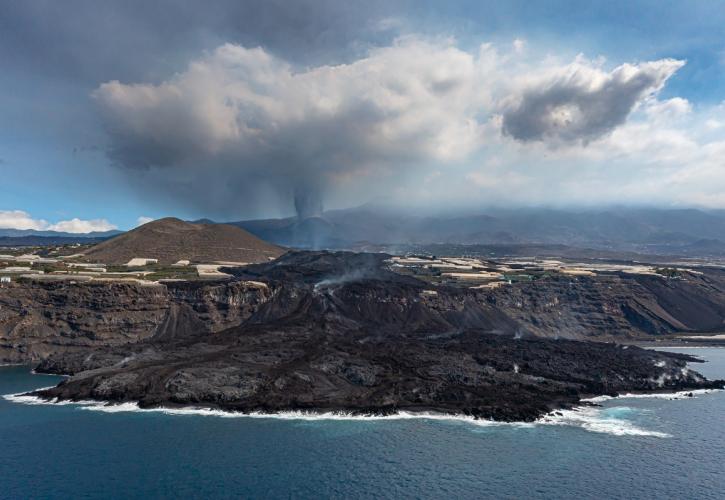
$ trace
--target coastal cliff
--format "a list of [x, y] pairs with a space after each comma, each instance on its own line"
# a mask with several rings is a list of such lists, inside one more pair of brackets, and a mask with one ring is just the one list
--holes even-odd
[[551, 275], [533, 282], [515, 283], [490, 289], [430, 285], [408, 276], [400, 276], [387, 268], [384, 254], [329, 254], [317, 252], [293, 252], [276, 263], [226, 270], [239, 277], [228, 281], [168, 282], [164, 283], [36, 281], [13, 282], [0, 287], [0, 363], [37, 362], [55, 354], [90, 353], [99, 348], [127, 345], [153, 339], [157, 341], [218, 332], [247, 323], [263, 323], [304, 312], [311, 297], [307, 292], [334, 289], [334, 307], [344, 313], [345, 321], [375, 322], [375, 329], [392, 332], [452, 331], [471, 328], [499, 334], [616, 342], [655, 339], [668, 335], [720, 331], [725, 325], [725, 278], [720, 270], [708, 269], [701, 273], [683, 272], [676, 280], [661, 276], [614, 273], [585, 276]]
[[165, 284], [133, 282], [40, 282], [28, 280], [7, 284], [0, 288], [0, 363], [19, 363], [37, 362], [53, 354], [89, 353], [98, 348], [130, 344], [154, 338], [167, 338], [183, 336], [192, 331], [197, 334], [217, 332], [240, 324], [255, 312], [257, 308], [269, 298], [270, 292], [266, 285], [239, 281], [231, 283], [178, 282]]
[[[388, 414], [399, 410], [459, 413], [501, 420], [534, 420], [548, 411], [575, 406], [584, 396], [635, 391], [666, 391], [723, 387], [724, 381], [709, 381], [685, 365], [696, 358], [601, 342], [564, 340], [538, 336], [498, 305], [496, 296], [465, 288], [437, 287], [390, 271], [381, 255], [319, 252], [290, 253], [277, 261], [233, 270], [243, 295], [234, 294], [234, 308], [244, 310], [233, 315], [221, 313], [231, 297], [191, 286], [186, 291], [175, 290], [185, 312], [141, 341], [98, 348], [90, 352], [63, 352], [47, 356], [37, 367], [40, 372], [73, 374], [57, 387], [36, 394], [47, 399], [93, 399], [117, 402], [137, 402], [142, 406], [208, 406], [243, 412], [272, 412], [290, 410]], [[209, 325], [220, 325], [216, 318], [234, 318], [235, 326], [210, 334]]]

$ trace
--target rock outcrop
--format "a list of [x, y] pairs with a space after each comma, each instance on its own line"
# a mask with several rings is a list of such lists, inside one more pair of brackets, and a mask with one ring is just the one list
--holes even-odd
[[247, 323], [262, 324], [283, 319], [290, 321], [335, 310], [335, 320], [347, 325], [364, 324], [380, 332], [432, 333], [475, 329], [498, 334], [604, 341], [647, 340], [674, 333], [720, 331], [725, 321], [725, 276], [717, 269], [704, 270], [703, 274], [683, 273], [677, 278], [617, 273], [588, 276], [552, 276], [528, 283], [516, 283], [492, 290], [433, 286], [390, 271], [384, 263], [386, 256], [378, 254], [337, 254], [321, 252], [296, 252], [271, 263], [225, 270], [238, 276], [227, 282], [173, 282], [161, 284], [110, 282], [29, 282], [4, 284], [0, 291], [0, 362], [36, 362], [54, 353], [85, 352], [101, 347], [117, 346], [153, 339], [169, 339], [220, 331]]
[[[65, 352], [46, 357], [37, 370], [74, 375], [57, 387], [37, 393], [46, 398], [135, 401], [144, 406], [211, 406], [233, 411], [262, 412], [289, 410], [385, 413], [402, 410], [458, 413], [503, 420], [532, 420], [552, 409], [572, 407], [583, 395], [614, 394], [623, 391], [655, 391], [723, 387], [724, 381], [708, 381], [685, 365], [695, 358], [606, 343], [544, 338], [498, 303], [502, 298], [476, 290], [432, 286], [413, 278], [399, 275], [386, 268], [383, 255], [316, 252], [291, 253], [274, 262], [230, 270], [238, 276], [229, 286], [241, 286], [242, 294], [218, 295], [189, 284], [187, 291], [174, 290], [179, 299], [153, 335], [135, 343], [120, 344], [87, 352]], [[218, 318], [232, 318], [239, 325], [211, 334], [209, 325], [220, 325]], [[218, 304], [233, 304], [234, 316]]]
[[152, 339], [170, 339], [192, 334], [217, 332], [240, 324], [252, 315], [272, 295], [266, 284], [237, 281], [232, 283], [182, 282], [165, 284], [132, 282], [27, 282], [5, 284], [0, 290], [0, 362], [36, 362], [53, 354], [90, 353], [99, 348], [125, 345]]
[[720, 331], [725, 327], [725, 284], [720, 271], [712, 269], [702, 274], [683, 272], [676, 280], [660, 276], [619, 273], [599, 274], [595, 276], [553, 276], [530, 283], [518, 283], [483, 293], [480, 299], [490, 302], [520, 324], [522, 329], [537, 336], [614, 341], [632, 339], [646, 340], [673, 333]]

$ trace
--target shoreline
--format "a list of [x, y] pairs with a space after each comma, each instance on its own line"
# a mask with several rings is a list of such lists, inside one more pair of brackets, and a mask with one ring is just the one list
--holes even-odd
[[293, 410], [274, 412], [254, 412], [244, 413], [209, 407], [167, 407], [141, 408], [137, 402], [128, 402], [116, 403], [110, 401], [92, 400], [49, 400], [32, 394], [49, 388], [39, 388], [29, 392], [2, 395], [2, 398], [15, 404], [61, 406], [77, 406], [77, 409], [107, 413], [158, 413], [171, 416], [203, 416], [207, 417], [260, 419], [307, 422], [343, 421], [352, 422], [387, 422], [405, 420], [423, 420], [443, 422], [463, 423], [479, 427], [500, 427], [531, 428], [550, 425], [578, 427], [587, 431], [622, 436], [645, 436], [663, 438], [668, 438], [672, 435], [657, 431], [644, 429], [625, 419], [619, 419], [606, 416], [607, 408], [600, 404], [608, 401], [646, 398], [674, 400], [685, 400], [725, 390], [725, 385], [720, 388], [696, 389], [671, 392], [629, 393], [614, 396], [602, 395], [583, 398], [571, 408], [551, 410], [532, 421], [507, 421], [479, 418], [470, 415], [438, 412], [433, 410], [416, 411], [402, 410], [388, 414], [359, 414], [341, 411], [326, 411], [322, 412]]
[[[110, 412], [131, 411], [144, 411], [177, 414], [215, 415], [229, 417], [276, 418], [306, 420], [373, 420], [421, 418], [436, 420], [464, 420], [476, 423], [535, 423], [560, 415], [564, 412], [578, 411], [596, 406], [601, 402], [614, 399], [639, 398], [681, 399], [715, 391], [725, 390], [725, 379], [708, 380], [702, 379], [663, 387], [641, 390], [624, 388], [618, 394], [614, 392], [582, 392], [572, 397], [559, 397], [520, 408], [518, 412], [499, 413], [496, 406], [469, 409], [463, 406], [427, 404], [418, 405], [360, 406], [329, 405], [316, 407], [312, 406], [267, 405], [264, 401], [250, 402], [243, 406], [212, 402], [181, 403], [166, 399], [158, 399], [150, 404], [140, 399], [125, 397], [114, 399], [96, 399], [90, 394], [75, 399], [72, 394], [60, 395], [52, 390], [64, 385], [62, 381], [54, 386], [35, 389], [21, 393], [4, 395], [4, 399], [17, 403], [38, 404], [78, 405], [87, 409]], [[45, 373], [30, 369], [31, 375], [69, 376], [55, 373]], [[699, 358], [682, 354], [691, 362], [703, 362]]]
[[694, 338], [679, 338], [656, 340], [634, 340], [624, 343], [620, 343], [623, 345], [631, 345], [648, 349], [665, 347], [668, 348], [725, 348], [725, 339], [709, 339], [702, 337], [696, 337]]

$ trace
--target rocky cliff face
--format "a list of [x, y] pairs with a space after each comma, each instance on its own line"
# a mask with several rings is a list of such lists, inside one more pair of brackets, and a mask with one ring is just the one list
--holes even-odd
[[[508, 311], [507, 301], [524, 301], [516, 310], [537, 316], [537, 307], [552, 326], [565, 325], [593, 314], [595, 301], [607, 299], [607, 307], [640, 297], [604, 297], [588, 291], [593, 286], [581, 280], [579, 290], [566, 283], [547, 283], [563, 297], [572, 292], [568, 304], [539, 303], [547, 293], [545, 288], [536, 288], [539, 297], [513, 286], [506, 295], [485, 294], [480, 290], [440, 287], [434, 290], [425, 282], [393, 273], [383, 265], [384, 256], [310, 252], [288, 255], [274, 263], [252, 266], [237, 271], [239, 281], [227, 286], [257, 287], [255, 293], [245, 300], [233, 299], [240, 325], [212, 334], [194, 324], [207, 325], [224, 309], [210, 304], [230, 303], [231, 296], [219, 295], [192, 286], [179, 293], [170, 310], [177, 310], [155, 336], [135, 343], [99, 348], [89, 352], [67, 352], [49, 356], [37, 368], [42, 371], [74, 374], [57, 387], [37, 393], [46, 398], [134, 401], [145, 407], [196, 405], [246, 412], [264, 412], [290, 410], [386, 413], [402, 410], [458, 413], [503, 420], [532, 420], [553, 409], [575, 406], [583, 395], [612, 394], [623, 391], [668, 391], [699, 388], [722, 388], [724, 381], [709, 382], [686, 366], [691, 357], [605, 343], [542, 338], [532, 334], [527, 323]], [[619, 315], [609, 325], [635, 328]], [[615, 284], [602, 285], [600, 294]], [[662, 301], [663, 292], [651, 293]]]
[[183, 337], [191, 332], [215, 332], [238, 325], [249, 317], [272, 295], [265, 284], [244, 282], [224, 283], [187, 283], [151, 284], [116, 282], [100, 283], [38, 282], [9, 283], [0, 288], [0, 362], [33, 362], [55, 353], [84, 352], [103, 346], [117, 346], [155, 338]]
[[0, 287], [0, 362], [29, 362], [45, 358], [54, 353], [86, 352], [99, 347], [124, 345], [152, 339], [161, 341], [220, 331], [246, 323], [262, 324], [283, 319], [287, 322], [304, 321], [311, 315], [326, 316], [331, 323], [340, 322], [346, 327], [370, 328], [379, 333], [436, 333], [474, 328], [491, 333], [557, 338], [605, 340], [645, 339], [678, 332], [718, 331], [725, 326], [725, 275], [717, 270], [682, 274], [676, 278], [616, 273], [591, 277], [553, 276], [530, 283], [520, 283], [489, 290], [430, 286], [420, 281], [390, 272], [383, 263], [385, 256], [373, 254], [347, 254], [343, 259], [327, 253], [306, 252], [288, 255], [277, 262], [234, 271], [239, 279], [226, 282], [180, 282], [163, 284], [38, 282], [14, 283]]
[[540, 337], [603, 340], [645, 339], [675, 333], [718, 331], [725, 327], [725, 282], [718, 271], [710, 270], [706, 274], [684, 273], [675, 280], [660, 276], [615, 273], [586, 277], [553, 276], [531, 283], [521, 283], [503, 287], [481, 295], [481, 299], [489, 302], [520, 324], [522, 330]]
[[[709, 382], [685, 365], [694, 358], [631, 347], [625, 349], [612, 344], [531, 338], [518, 339], [472, 331], [451, 334], [441, 338], [413, 338], [405, 336], [371, 338], [363, 332], [326, 330], [313, 323], [304, 328], [290, 326], [238, 327], [209, 338], [133, 349], [129, 353], [104, 353], [106, 365], [90, 365], [57, 387], [37, 393], [42, 397], [78, 400], [94, 399], [115, 402], [137, 401], [142, 407], [203, 406], [243, 412], [272, 412], [293, 410], [384, 414], [399, 411], [427, 411], [462, 414], [499, 420], [533, 420], [552, 410], [577, 405], [581, 396], [636, 391], [671, 391], [699, 388], [722, 388], [724, 381]], [[45, 370], [59, 367], [45, 364]]]

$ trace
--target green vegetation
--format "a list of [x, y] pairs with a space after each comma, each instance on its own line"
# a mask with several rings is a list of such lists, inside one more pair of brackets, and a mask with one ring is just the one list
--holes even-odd
[[142, 277], [143, 280], [157, 281], [161, 279], [173, 279], [192, 280], [199, 279], [196, 268], [194, 267], [160, 267], [160, 268], [153, 270], [153, 272]]
[[503, 274], [503, 280], [513, 282], [529, 282], [534, 280], [535, 276], [528, 274]]
[[677, 278], [682, 277], [683, 273], [679, 270], [675, 268], [666, 267], [664, 268], [659, 268], [655, 269], [656, 273], [669, 278]]

